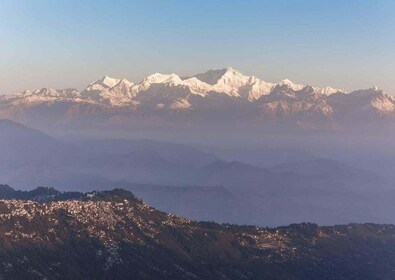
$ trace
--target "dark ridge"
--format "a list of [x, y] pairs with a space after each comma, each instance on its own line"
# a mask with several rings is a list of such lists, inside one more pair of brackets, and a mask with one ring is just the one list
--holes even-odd
[[139, 201], [131, 192], [120, 188], [118, 188], [108, 191], [97, 191], [91, 192], [84, 194], [84, 198], [86, 199], [90, 199], [95, 201], [98, 200], [110, 201], [115, 202], [121, 202], [124, 200], [135, 201]]
[[59, 191], [52, 187], [38, 187], [32, 190], [25, 191], [21, 190], [16, 190], [9, 186], [10, 185], [0, 185], [0, 199], [6, 199], [29, 200], [41, 202], [52, 201], [77, 200], [95, 200], [93, 201], [101, 200], [117, 202], [120, 202], [124, 200], [135, 201], [139, 200], [130, 192], [123, 189], [117, 188], [113, 190], [105, 191], [96, 191], [84, 193], [80, 192]]
[[[10, 199], [14, 198], [16, 190], [11, 187], [8, 185], [0, 184], [0, 198], [5, 199]], [[1, 119], [0, 121], [2, 121]]]

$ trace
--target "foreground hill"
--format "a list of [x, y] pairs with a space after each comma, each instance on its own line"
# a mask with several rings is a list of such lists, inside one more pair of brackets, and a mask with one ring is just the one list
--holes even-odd
[[395, 275], [395, 225], [355, 224], [330, 227], [319, 227], [314, 224], [301, 224], [273, 229], [210, 223], [196, 222], [155, 210], [134, 197], [131, 193], [118, 189], [111, 191], [67, 194], [44, 188], [29, 192], [17, 191], [2, 185], [0, 195], [0, 242], [0, 275], [2, 279], [305, 279], [393, 279]]

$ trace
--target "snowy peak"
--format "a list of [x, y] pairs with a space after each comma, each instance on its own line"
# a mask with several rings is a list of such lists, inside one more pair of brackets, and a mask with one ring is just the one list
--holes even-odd
[[[288, 88], [293, 91], [300, 91], [307, 86], [295, 83], [288, 79], [284, 79], [277, 84], [266, 82], [254, 76], [250, 76], [244, 75], [239, 71], [231, 67], [220, 69], [212, 69], [206, 72], [195, 75], [191, 77], [183, 78], [174, 73], [170, 74], [155, 73], [144, 78], [142, 82], [138, 84], [134, 84], [126, 80], [117, 79], [106, 76], [99, 80], [89, 85], [85, 92], [95, 92], [99, 93], [107, 90], [111, 92], [116, 92], [119, 97], [119, 91], [130, 98], [139, 95], [139, 93], [148, 91], [154, 84], [157, 91], [161, 86], [178, 88], [177, 91], [181, 88], [186, 89], [192, 94], [204, 97], [209, 93], [218, 94], [224, 94], [232, 97], [241, 98], [253, 102], [265, 95], [269, 95], [276, 86]], [[316, 94], [328, 95], [339, 92], [345, 93], [345, 91], [328, 87], [324, 88], [314, 87], [310, 87], [312, 92]], [[92, 93], [87, 94], [92, 98]], [[166, 89], [166, 93], [168, 96], [168, 89]]]
[[297, 84], [286, 78], [286, 79], [281, 80], [278, 84], [280, 86], [285, 86], [295, 91], [298, 91], [304, 88], [305, 86], [302, 84]]
[[246, 84], [250, 80], [255, 77], [246, 76], [242, 74], [238, 71], [231, 67], [226, 68], [217, 70], [212, 69], [204, 73], [198, 74], [193, 76], [201, 81], [211, 85], [229, 85], [235, 87], [239, 87]]
[[229, 85], [230, 86], [237, 88], [247, 84], [251, 84], [252, 81], [256, 79], [255, 77], [251, 76], [246, 76], [242, 74], [238, 71], [230, 67], [229, 67], [224, 70], [226, 70], [224, 74], [218, 82], [217, 84]]
[[207, 72], [198, 74], [194, 76], [192, 76], [203, 82], [211, 85], [215, 85], [223, 76], [227, 71], [227, 69], [223, 69], [217, 70], [212, 69], [208, 71]]
[[131, 82], [126, 79], [122, 79], [118, 82], [120, 83], [118, 83], [114, 86], [112, 88], [118, 87], [129, 88], [135, 84]]
[[18, 98], [37, 98], [46, 99], [44, 98], [50, 99], [57, 98], [61, 99], [68, 98], [76, 98], [79, 96], [79, 92], [75, 89], [69, 88], [71, 89], [61, 89], [61, 90], [50, 88], [42, 88], [33, 91], [29, 90], [26, 90], [21, 93], [11, 94], [13, 95], [6, 95], [2, 97], [5, 98], [13, 99]]
[[156, 84], [162, 83], [163, 84], [170, 83], [174, 83], [178, 84], [182, 82], [181, 78], [177, 75], [173, 73], [174, 74], [166, 74], [156, 73], [147, 77], [143, 80], [143, 83]]
[[[166, 74], [156, 73], [146, 77], [139, 83], [135, 84], [125, 79], [113, 78], [106, 76], [92, 83], [81, 93], [72, 89], [59, 90], [47, 88], [4, 96], [0, 96], [0, 117], [7, 118], [29, 118], [29, 109], [34, 117], [38, 111], [48, 110], [48, 114], [57, 114], [57, 110], [51, 109], [55, 105], [67, 112], [66, 117], [59, 117], [59, 122], [68, 121], [85, 115], [95, 114], [99, 115], [104, 119], [108, 117], [115, 122], [122, 122], [133, 118], [168, 119], [177, 118], [180, 114], [187, 120], [202, 120], [207, 118], [240, 121], [243, 117], [253, 121], [262, 120], [287, 120], [299, 123], [321, 120], [331, 122], [337, 118], [342, 121], [347, 119], [360, 120], [369, 118], [373, 119], [377, 116], [395, 116], [395, 99], [376, 87], [353, 92], [348, 94], [344, 90], [330, 87], [317, 87], [295, 83], [287, 78], [277, 83], [270, 83], [253, 76], [245, 75], [233, 68], [229, 67], [222, 69], [214, 69], [190, 77], [182, 78], [176, 74]], [[48, 119], [45, 115], [39, 119]]]
[[244, 75], [240, 72], [232, 67], [216, 70], [210, 70], [204, 73], [198, 74], [193, 77], [198, 80], [208, 85], [212, 86], [211, 91], [215, 92], [222, 93], [235, 97], [240, 97], [252, 101], [257, 99], [261, 96], [269, 93], [274, 84], [265, 82], [253, 76], [248, 76]]
[[334, 88], [330, 87], [318, 88], [320, 87], [313, 87], [314, 91], [319, 94], [328, 96], [335, 93], [341, 93], [346, 94], [346, 91], [343, 89]]
[[104, 76], [100, 81], [99, 79], [99, 83], [106, 87], [111, 88], [120, 82], [122, 80], [118, 79], [112, 78], [108, 76]]
[[122, 80], [118, 79], [117, 79], [106, 76], [92, 83], [88, 86], [86, 90], [89, 91], [99, 91], [111, 88], [117, 84]]

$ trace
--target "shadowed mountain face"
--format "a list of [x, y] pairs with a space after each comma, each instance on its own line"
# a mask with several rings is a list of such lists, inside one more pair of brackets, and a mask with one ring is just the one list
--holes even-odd
[[395, 227], [389, 225], [357, 224], [329, 227], [319, 227], [314, 224], [297, 224], [272, 229], [247, 226], [220, 225], [213, 223], [196, 222], [159, 211], [144, 204], [130, 193], [120, 189], [102, 192], [80, 193], [65, 193], [43, 188], [28, 192], [16, 191], [7, 186], [0, 186], [0, 232], [2, 236], [0, 246], [1, 276], [7, 279], [128, 279], [178, 279], [374, 279], [392, 279], [395, 275], [393, 270], [395, 255]]
[[[52, 186], [66, 190], [78, 190], [107, 189], [115, 187], [127, 188], [152, 205], [166, 211], [199, 220], [210, 220], [240, 224], [277, 225], [308, 221], [324, 224], [330, 224], [356, 222], [376, 222], [387, 223], [395, 222], [391, 214], [394, 209], [392, 201], [395, 196], [388, 179], [366, 170], [352, 167], [336, 160], [316, 159], [294, 161], [300, 153], [312, 158], [313, 154], [272, 150], [256, 152], [257, 155], [268, 155], [273, 158], [273, 162], [283, 162], [272, 167], [263, 168], [235, 160], [237, 153], [228, 156], [223, 153], [207, 152], [186, 145], [144, 140], [76, 140], [72, 142], [62, 142], [37, 131], [9, 121], [3, 121], [0, 132], [2, 144], [0, 148], [0, 182], [27, 189], [37, 186]], [[240, 159], [248, 160], [251, 152], [238, 154]], [[268, 162], [269, 158], [262, 160]]]
[[86, 155], [77, 147], [64, 143], [45, 134], [8, 120], [0, 120], [0, 132], [1, 136], [0, 143], [0, 175], [2, 182], [9, 183], [13, 183], [18, 186], [26, 188], [41, 185], [56, 185], [57, 182], [63, 181], [65, 185], [81, 182], [98, 183], [106, 179], [99, 175], [85, 173], [78, 168], [79, 163], [86, 161]]
[[36, 130], [31, 129], [9, 120], [0, 120], [0, 130], [1, 134], [0, 141], [1, 152], [0, 163], [1, 165], [10, 164], [10, 165], [15, 164], [16, 165], [25, 163], [33, 160], [37, 160], [48, 157], [52, 153], [61, 148], [62, 143]]

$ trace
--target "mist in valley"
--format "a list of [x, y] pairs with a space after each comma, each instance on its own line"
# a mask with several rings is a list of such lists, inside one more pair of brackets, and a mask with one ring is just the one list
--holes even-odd
[[32, 189], [38, 186], [52, 187], [66, 191], [72, 190], [83, 191], [123, 188], [129, 190], [149, 204], [162, 210], [194, 219], [239, 224], [251, 224], [263, 226], [283, 225], [292, 223], [311, 222], [326, 225], [360, 222], [395, 223], [393, 215], [395, 192], [393, 185], [395, 160], [392, 138], [385, 129], [372, 128], [371, 132], [359, 130], [313, 130], [288, 127], [282, 130], [256, 126], [252, 127], [232, 125], [188, 126], [162, 130], [153, 129], [151, 134], [148, 129], [120, 130], [58, 130], [42, 132], [8, 120], [0, 120], [0, 182], [19, 189]]

